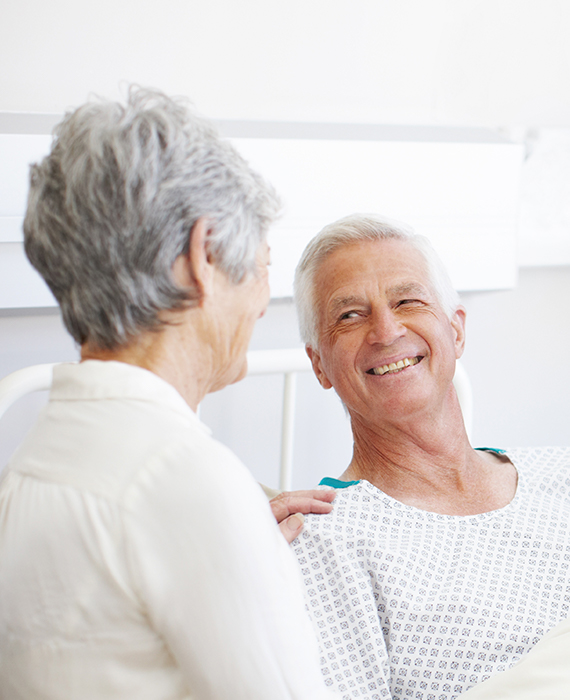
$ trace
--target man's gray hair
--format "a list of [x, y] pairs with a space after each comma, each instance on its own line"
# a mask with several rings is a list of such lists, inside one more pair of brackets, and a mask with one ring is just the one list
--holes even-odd
[[340, 248], [362, 242], [372, 242], [390, 239], [405, 242], [417, 250], [425, 259], [429, 276], [438, 300], [446, 314], [450, 317], [458, 308], [460, 301], [441, 260], [426, 237], [415, 234], [412, 229], [401, 223], [371, 215], [354, 214], [338, 220], [324, 227], [309, 243], [305, 249], [296, 269], [294, 287], [294, 293], [301, 337], [306, 344], [318, 349], [317, 290], [315, 288], [315, 279], [321, 265], [329, 255]]
[[154, 91], [131, 87], [126, 105], [97, 99], [66, 115], [55, 131], [55, 139], [49, 155], [31, 168], [29, 199], [24, 225], [25, 249], [30, 261], [43, 277], [59, 303], [66, 328], [80, 345], [87, 342], [109, 350], [125, 344], [143, 331], [159, 329], [165, 323], [159, 318], [162, 311], [198, 305], [200, 289], [176, 287], [171, 272], [175, 259], [188, 251], [190, 233], [197, 220], [205, 216], [211, 229], [207, 249], [214, 263], [236, 284], [255, 269], [255, 255], [280, 207], [274, 189], [262, 180], [229, 143], [221, 139], [207, 121], [189, 111], [184, 101]]

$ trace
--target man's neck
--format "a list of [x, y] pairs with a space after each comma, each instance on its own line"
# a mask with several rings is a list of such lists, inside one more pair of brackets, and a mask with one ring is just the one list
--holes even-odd
[[443, 419], [415, 420], [404, 426], [368, 426], [353, 416], [354, 451], [351, 463], [343, 475], [346, 480], [365, 479], [388, 495], [403, 503], [425, 510], [450, 515], [468, 515], [490, 511], [506, 506], [512, 499], [516, 491], [517, 475], [513, 465], [506, 459], [490, 453], [482, 453], [471, 448], [464, 427], [461, 413], [458, 409]]

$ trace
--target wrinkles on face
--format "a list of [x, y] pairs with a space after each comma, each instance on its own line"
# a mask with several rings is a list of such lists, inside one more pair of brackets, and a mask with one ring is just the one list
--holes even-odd
[[453, 377], [456, 356], [454, 327], [438, 300], [427, 271], [425, 260], [418, 251], [399, 241], [380, 241], [350, 245], [330, 255], [322, 264], [315, 284], [321, 299], [318, 309], [318, 349], [312, 354], [319, 359], [315, 369], [324, 388], [333, 386], [351, 413], [356, 413], [373, 421], [411, 415], [419, 406], [440, 401]]
[[420, 314], [429, 314], [437, 318], [443, 313], [432, 291], [422, 285], [411, 282], [399, 285], [384, 291], [380, 289], [365, 293], [359, 296], [353, 295], [333, 298], [327, 305], [325, 312], [321, 315], [323, 319], [320, 330], [321, 340], [332, 346], [343, 335], [357, 332], [364, 328], [369, 329], [367, 337], [370, 343], [381, 342], [388, 346], [400, 335], [404, 335], [407, 322]]

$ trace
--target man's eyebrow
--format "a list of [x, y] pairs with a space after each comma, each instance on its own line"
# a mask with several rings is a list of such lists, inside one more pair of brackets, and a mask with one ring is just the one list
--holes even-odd
[[393, 296], [405, 295], [406, 296], [430, 296], [429, 290], [422, 284], [414, 282], [409, 282], [392, 286], [387, 291], [388, 295]]
[[334, 315], [347, 306], [355, 304], [363, 304], [361, 297], [351, 295], [351, 296], [342, 297], [338, 297], [331, 300], [328, 310], [331, 315]]

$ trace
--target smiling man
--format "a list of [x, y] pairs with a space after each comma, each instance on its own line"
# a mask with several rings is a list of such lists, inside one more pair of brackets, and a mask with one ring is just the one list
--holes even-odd
[[296, 272], [296, 295], [301, 331], [318, 380], [325, 389], [334, 388], [349, 412], [354, 438], [353, 458], [340, 479], [324, 479], [322, 483], [338, 490], [331, 514], [308, 516], [304, 534], [293, 543], [305, 581], [308, 608], [321, 645], [321, 667], [328, 684], [339, 690], [344, 698], [413, 698], [417, 700], [452, 700], [465, 690], [514, 664], [570, 610], [570, 500], [567, 485], [570, 450], [475, 450], [470, 446], [452, 379], [465, 342], [465, 311], [429, 241], [400, 226], [368, 216], [353, 215], [328, 226], [308, 245]]

